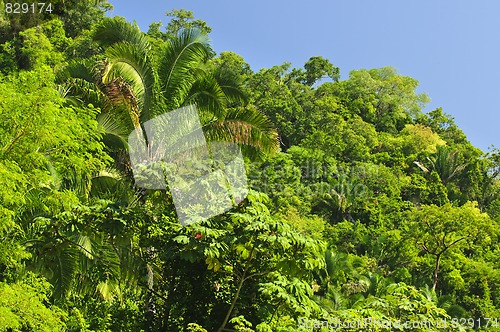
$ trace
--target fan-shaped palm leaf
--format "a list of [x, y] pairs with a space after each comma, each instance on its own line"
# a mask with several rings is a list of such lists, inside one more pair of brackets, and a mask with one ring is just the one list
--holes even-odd
[[85, 60], [71, 61], [65, 68], [60, 75], [60, 78], [65, 82], [61, 85], [68, 91], [64, 96], [67, 100], [72, 97], [80, 101], [79, 105], [91, 104], [104, 110], [110, 105], [106, 103], [106, 98], [102, 91], [102, 79], [101, 72], [104, 65], [101, 61], [97, 61], [86, 59]]
[[109, 167], [108, 169], [102, 170], [92, 178], [92, 184], [90, 194], [90, 198], [102, 199], [106, 199], [121, 203], [125, 205], [131, 206], [137, 203], [138, 197], [134, 193], [131, 186], [126, 177], [116, 170]]
[[428, 165], [427, 167], [418, 161], [413, 161], [421, 170], [427, 174], [434, 170], [438, 174], [443, 184], [447, 184], [449, 182], [456, 176], [465, 169], [466, 165], [459, 163], [457, 151], [450, 151], [448, 147], [444, 146], [438, 146], [435, 154], [431, 158], [427, 157]]
[[99, 63], [97, 63], [92, 59], [84, 59], [82, 60], [74, 61], [70, 61], [61, 74], [63, 80], [71, 78], [79, 78], [84, 80], [88, 82], [95, 82], [100, 72], [99, 69]]
[[106, 98], [103, 93], [94, 82], [89, 82], [83, 79], [79, 78], [69, 78], [64, 85], [69, 92], [65, 95], [65, 99], [75, 102], [76, 101], [79, 106], [85, 106], [90, 104], [103, 110], [105, 110], [109, 107], [106, 103]]
[[118, 114], [109, 112], [101, 113], [97, 116], [97, 121], [100, 127], [103, 131], [103, 140], [105, 145], [112, 151], [122, 150], [127, 148], [127, 137], [129, 133], [125, 124], [128, 119], [123, 117], [124, 112], [118, 112]]
[[61, 84], [57, 87], [59, 95], [62, 98], [70, 105], [75, 106], [81, 106], [83, 102], [79, 97], [72, 93], [72, 86], [67, 82], [62, 84]]

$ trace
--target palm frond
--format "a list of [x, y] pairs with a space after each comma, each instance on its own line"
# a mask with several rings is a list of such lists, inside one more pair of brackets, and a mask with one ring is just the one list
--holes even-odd
[[238, 77], [232, 72], [226, 68], [222, 67], [218, 67], [214, 72], [214, 76], [220, 87], [224, 93], [225, 97], [229, 103], [240, 104], [244, 106], [248, 103], [249, 98], [243, 91], [241, 88], [241, 83]]
[[116, 43], [123, 42], [127, 42], [138, 47], [140, 49], [147, 51], [150, 49], [150, 45], [146, 36], [142, 33], [137, 25], [133, 25], [129, 23], [122, 18], [113, 18], [109, 19], [104, 19], [95, 29], [93, 36], [95, 41], [96, 41], [103, 47], [108, 47]]
[[103, 77], [103, 82], [108, 83], [120, 78], [126, 81], [131, 87], [134, 93], [140, 113], [141, 123], [149, 120], [151, 116], [150, 111], [153, 95], [153, 91], [155, 84], [155, 76], [148, 57], [148, 53], [138, 45], [127, 42], [118, 42], [109, 47], [106, 52], [109, 63]]
[[419, 167], [424, 173], [429, 173], [429, 169], [427, 168], [421, 163], [417, 161], [412, 162]]
[[124, 119], [122, 112], [106, 112], [100, 113], [97, 117], [97, 121], [99, 126], [103, 131], [103, 140], [106, 146], [112, 150], [116, 150], [127, 149], [127, 137], [131, 130], [131, 128], [126, 125], [128, 119]]
[[229, 109], [224, 119], [206, 124], [203, 128], [206, 137], [208, 141], [223, 141], [237, 144], [241, 146], [244, 153], [251, 158], [259, 158], [266, 154], [273, 154], [279, 150], [279, 146], [278, 135], [271, 122], [261, 113], [255, 108], [248, 107], [237, 109]]
[[185, 106], [192, 104], [195, 104], [202, 118], [205, 116], [220, 118], [225, 117], [226, 107], [226, 97], [224, 92], [213, 75], [205, 74], [202, 78], [197, 80], [193, 83], [189, 92], [184, 102]]
[[456, 176], [466, 168], [466, 164], [460, 164], [457, 151], [450, 151], [448, 147], [444, 146], [438, 146], [435, 154], [431, 157], [427, 157], [429, 168], [416, 161], [414, 163], [421, 169], [426, 173], [429, 173], [431, 170], [436, 172], [439, 176], [443, 184], [446, 184], [452, 180]]
[[95, 83], [79, 78], [71, 78], [66, 81], [66, 86], [67, 91], [66, 96], [71, 96], [72, 101], [76, 102], [80, 101], [80, 105], [86, 106], [86, 104], [91, 104], [104, 110], [108, 108], [106, 101], [106, 97]]
[[73, 236], [72, 241], [77, 245], [76, 248], [81, 254], [85, 256], [89, 259], [93, 259], [94, 258], [93, 253], [94, 252], [93, 247], [92, 241], [88, 235], [80, 233], [77, 233]]
[[121, 277], [124, 282], [130, 284], [136, 284], [140, 282], [144, 277], [145, 271], [147, 270], [146, 263], [140, 256], [137, 251], [134, 247], [130, 239], [122, 238], [117, 240], [117, 249], [119, 254], [121, 265]]
[[[78, 278], [74, 281], [76, 282], [75, 289], [77, 293], [94, 295], [96, 293], [100, 294], [105, 300], [112, 300], [113, 296], [120, 292], [114, 286], [119, 284], [120, 276], [120, 260], [111, 243], [109, 238], [100, 234], [95, 234], [86, 238], [92, 255], [84, 254], [85, 249], [77, 244], [74, 240], [82, 236], [77, 234], [71, 238], [76, 247], [79, 248], [79, 255]], [[97, 286], [100, 285], [105, 288], [101, 289]], [[109, 288], [105, 287], [106, 282]]]
[[72, 78], [77, 78], [82, 79], [88, 82], [96, 82], [96, 77], [99, 73], [96, 62], [88, 59], [83, 59], [85, 60], [72, 61], [64, 68], [63, 75], [65, 79]]
[[50, 257], [52, 261], [50, 270], [51, 274], [49, 279], [54, 287], [54, 296], [57, 298], [61, 298], [65, 296], [69, 293], [72, 288], [75, 274], [77, 270], [77, 264], [75, 252], [71, 248], [67, 248], [67, 250], [60, 250], [57, 254]]
[[128, 202], [133, 201], [134, 192], [126, 180], [125, 176], [118, 171], [110, 168], [111, 169], [102, 170], [92, 178], [92, 185], [90, 193], [90, 197], [101, 199], [109, 199], [114, 201], [127, 203]]
[[427, 285], [425, 285], [425, 286], [421, 291], [422, 294], [430, 301], [437, 304], [438, 302], [438, 297], [434, 289], [433, 289]]
[[65, 100], [67, 104], [74, 106], [81, 106], [83, 102], [79, 97], [72, 94], [72, 87], [69, 83], [64, 83], [57, 86], [57, 91], [58, 89], [59, 96]]
[[176, 38], [169, 40], [161, 57], [160, 62], [159, 75], [161, 79], [161, 86], [163, 95], [170, 110], [180, 108], [184, 103], [192, 86], [199, 76], [200, 71], [199, 66], [207, 61], [211, 51], [208, 36], [195, 29], [187, 29], [181, 31]]
[[335, 288], [331, 287], [328, 291], [326, 298], [328, 298], [332, 303], [332, 307], [336, 310], [340, 310], [345, 308], [347, 304], [348, 300], [342, 293], [341, 291]]

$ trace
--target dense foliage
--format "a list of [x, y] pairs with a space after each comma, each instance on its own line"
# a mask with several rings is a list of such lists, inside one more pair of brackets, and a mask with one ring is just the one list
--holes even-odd
[[[400, 74], [393, 68], [352, 70], [348, 79], [340, 80], [340, 69], [320, 56], [311, 57], [302, 68], [293, 68], [287, 63], [254, 72], [241, 56], [231, 52], [214, 53], [207, 37], [212, 28], [185, 9], [166, 13], [171, 19], [163, 30], [161, 22], [152, 23], [147, 34], [122, 18], [106, 18], [107, 1], [52, 1], [54, 12], [26, 15], [7, 14], [0, 2], [0, 331], [325, 331], [339, 323], [349, 331], [390, 331], [407, 329], [406, 322], [416, 331], [454, 331], [470, 329], [500, 331], [500, 153], [496, 150], [485, 153], [471, 145], [452, 117], [439, 108], [425, 114], [422, 110], [429, 97], [416, 93], [417, 80]], [[197, 107], [207, 142], [229, 142], [240, 145], [245, 159], [249, 190], [248, 196], [224, 214], [184, 227], [179, 223], [170, 189], [146, 189], [136, 186], [128, 153], [127, 136], [158, 115], [193, 103]]]

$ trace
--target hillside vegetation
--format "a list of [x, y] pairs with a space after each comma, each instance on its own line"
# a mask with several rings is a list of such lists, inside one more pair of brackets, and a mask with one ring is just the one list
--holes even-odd
[[[254, 71], [241, 56], [232, 52], [214, 53], [209, 40], [210, 27], [186, 10], [172, 10], [167, 27], [153, 21], [147, 33], [120, 17], [106, 18], [107, 0], [52, 1], [53, 13], [15, 14], [5, 12], [5, 2], [0, 3], [0, 331], [257, 331], [326, 331], [340, 323], [345, 331], [396, 331], [410, 328], [415, 331], [499, 330], [500, 310], [500, 153], [494, 149], [486, 153], [473, 146], [445, 110], [421, 111], [430, 98], [416, 92], [418, 81], [390, 67], [353, 70], [345, 80], [340, 80], [340, 69], [322, 56], [313, 56], [299, 69], [286, 63]], [[160, 115], [188, 105], [196, 105], [208, 145], [226, 141], [240, 146], [245, 161], [249, 192], [245, 199], [223, 214], [183, 227], [178, 221], [171, 189], [146, 189], [136, 185], [126, 142], [131, 131], [144, 129], [144, 123]], [[179, 171], [195, 177], [204, 165]]]

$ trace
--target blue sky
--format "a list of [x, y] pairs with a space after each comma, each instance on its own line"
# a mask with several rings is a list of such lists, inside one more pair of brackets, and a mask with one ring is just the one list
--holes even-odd
[[259, 0], [246, 1], [224, 0], [109, 0], [115, 6], [111, 15], [125, 16], [129, 21], [136, 20], [142, 30], [146, 31], [150, 23], [156, 21], [169, 22], [164, 14], [168, 10], [184, 8], [193, 11], [196, 17], [205, 21], [213, 30], [211, 34], [212, 44], [216, 52], [232, 51], [243, 56], [255, 72], [261, 68], [291, 62], [294, 67], [301, 67], [312, 56], [321, 55], [340, 68], [343, 80], [348, 78], [349, 72], [354, 69], [393, 66], [402, 74], [416, 78], [421, 83], [418, 91], [427, 93], [431, 99], [425, 111], [440, 107], [447, 113], [452, 115], [473, 144], [485, 151], [492, 145], [500, 148], [500, 135], [497, 127], [500, 121], [500, 18], [500, 0], [467, 1], [458, 0], [423, 0], [417, 1], [383, 0], [376, 1], [368, 0], [311, 0], [307, 1]]

